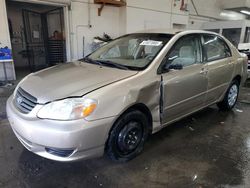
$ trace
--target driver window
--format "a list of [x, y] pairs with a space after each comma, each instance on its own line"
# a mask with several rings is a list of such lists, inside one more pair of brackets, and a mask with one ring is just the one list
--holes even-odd
[[184, 67], [199, 63], [203, 62], [202, 61], [201, 53], [201, 49], [200, 45], [199, 38], [194, 36], [185, 36], [177, 41], [172, 49], [169, 54], [167, 58], [167, 64], [170, 65], [175, 65]]

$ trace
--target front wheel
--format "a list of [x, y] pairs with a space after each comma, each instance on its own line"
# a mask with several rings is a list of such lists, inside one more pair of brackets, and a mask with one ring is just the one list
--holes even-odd
[[234, 80], [230, 85], [230, 86], [227, 91], [225, 95], [223, 100], [217, 104], [220, 109], [223, 110], [231, 110], [235, 105], [237, 101], [239, 93], [239, 82], [236, 80]]
[[136, 110], [123, 114], [118, 120], [115, 124], [110, 133], [109, 138], [107, 142], [106, 149], [107, 155], [113, 160], [123, 162], [129, 161], [135, 157], [142, 151], [143, 147], [148, 135], [148, 129], [149, 123], [148, 119], [145, 114], [137, 110]]

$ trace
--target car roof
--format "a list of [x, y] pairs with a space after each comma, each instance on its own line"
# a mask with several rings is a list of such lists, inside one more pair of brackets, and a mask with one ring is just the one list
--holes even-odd
[[187, 34], [198, 34], [196, 33], [200, 34], [204, 33], [205, 34], [213, 34], [218, 35], [217, 33], [208, 31], [200, 30], [186, 30], [170, 29], [152, 29], [148, 30], [144, 30], [135, 32], [136, 33], [154, 33], [169, 34], [173, 35], [180, 34], [184, 35]]

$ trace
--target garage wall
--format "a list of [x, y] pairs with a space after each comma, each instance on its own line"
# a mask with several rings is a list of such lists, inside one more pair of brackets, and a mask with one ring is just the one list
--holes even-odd
[[[120, 31], [120, 8], [114, 8], [109, 6], [105, 6], [102, 12], [101, 16], [98, 16], [98, 9], [100, 5], [93, 4], [92, 1], [89, 6], [86, 0], [78, 1], [73, 1], [71, 4], [71, 9], [69, 13], [71, 22], [70, 26], [71, 28], [71, 52], [73, 60], [78, 59], [83, 57], [83, 52], [85, 56], [90, 53], [92, 48], [93, 38], [96, 36], [102, 36], [105, 31], [108, 34], [112, 37], [117, 37], [124, 32]], [[88, 27], [90, 23], [91, 27]], [[84, 48], [82, 47], [84, 42]], [[90, 13], [89, 11], [90, 6]]]
[[[70, 27], [65, 29], [69, 31], [70, 49], [70, 53], [67, 52], [69, 58], [69, 53], [72, 60], [78, 59], [88, 54], [92, 51], [92, 47], [93, 37], [98, 36], [102, 36], [104, 32], [115, 38], [123, 34], [146, 29], [168, 28], [185, 29], [200, 29], [204, 22], [213, 21], [217, 19], [221, 19], [220, 15], [222, 4], [217, 2], [219, 0], [193, 0], [194, 6], [191, 2], [191, 0], [185, 0], [185, 3], [188, 3], [187, 11], [180, 10], [181, 0], [127, 0], [127, 7], [118, 8], [109, 6], [105, 6], [101, 16], [96, 15], [100, 6], [93, 3], [93, 0], [49, 0], [49, 3], [55, 3], [59, 2], [64, 3], [72, 2], [70, 7], [64, 10], [69, 13], [66, 17]], [[0, 19], [1, 23], [0, 32], [0, 42], [6, 45], [10, 45], [8, 30], [5, 5], [5, 0], [0, 0]], [[26, 0], [27, 1], [31, 1], [39, 3], [43, 2], [44, 3], [48, 1], [48, 0]], [[195, 9], [196, 6], [197, 12]]]
[[[157, 4], [155, 1], [147, 0], [127, 0], [127, 31], [128, 33], [140, 30], [148, 29], [167, 28], [173, 28], [177, 25], [182, 25], [186, 26], [188, 23], [188, 12], [180, 10], [180, 1], [166, 0], [157, 0]], [[185, 1], [186, 3], [189, 1]]]
[[[220, 15], [222, 8], [222, 4], [217, 0], [192, 0], [185, 0], [184, 2], [188, 4], [187, 11], [180, 10], [181, 2], [180, 0], [159, 0], [155, 1], [149, 0], [126, 0], [127, 6], [120, 8], [116, 8], [109, 6], [105, 6], [100, 17], [96, 14], [100, 5], [94, 4], [93, 0], [73, 0], [71, 3], [70, 17], [71, 37], [71, 52], [73, 60], [78, 59], [85, 55], [89, 54], [92, 50], [93, 37], [98, 36], [102, 36], [103, 32], [105, 32], [114, 38], [123, 34], [148, 29], [170, 28], [177, 29], [200, 29], [204, 23], [224, 19]], [[89, 1], [91, 5], [87, 5]], [[91, 29], [88, 25], [91, 24]], [[90, 13], [89, 11], [90, 6]]]
[[[0, 29], [0, 47], [2, 47], [9, 46], [7, 47], [11, 48], [11, 44], [10, 40], [7, 17], [6, 10], [5, 0], [0, 0], [0, 24], [1, 22]], [[15, 78], [15, 72], [13, 70], [13, 64], [8, 63], [7, 65], [6, 63], [6, 68], [7, 74], [9, 79], [11, 79]], [[4, 80], [4, 74], [3, 63], [0, 63], [0, 80]]]
[[[217, 19], [221, 19], [220, 14], [220, 13], [222, 9], [222, 5], [219, 0], [193, 0], [193, 5], [191, 0], [189, 0], [189, 9], [190, 15], [197, 15], [198, 12], [198, 16], [203, 17], [213, 18]], [[195, 10], [196, 7], [196, 12]]]
[[5, 2], [4, 0], [0, 0], [0, 21], [1, 25], [0, 30], [0, 42], [2, 46], [9, 46], [9, 48], [11, 44], [10, 41], [8, 27], [7, 19], [6, 8]]
[[220, 15], [223, 6], [224, 5], [217, 0], [184, 0], [188, 4], [187, 11], [180, 10], [181, 2], [180, 0], [159, 0], [155, 1], [149, 0], [127, 0], [127, 18], [126, 22], [127, 28], [126, 32], [133, 32], [139, 30], [148, 29], [165, 28], [188, 29], [200, 29], [203, 23], [213, 21], [227, 19]]
[[[219, 16], [220, 9], [217, 5], [216, 0], [193, 0], [194, 3], [201, 11], [197, 14], [190, 0], [185, 0], [185, 3], [188, 3], [187, 11], [180, 11], [181, 1], [179, 0], [157, 0], [157, 2], [150, 0], [126, 0], [127, 6], [119, 8], [109, 6], [105, 6], [100, 17], [96, 14], [100, 5], [94, 4], [93, 0], [73, 0], [71, 3], [71, 8], [69, 12], [70, 20], [70, 26], [71, 52], [73, 60], [78, 59], [85, 55], [89, 54], [92, 50], [93, 37], [98, 36], [102, 36], [103, 32], [105, 32], [114, 38], [124, 34], [147, 29], [169, 28], [182, 29], [200, 29], [203, 22], [213, 21]], [[89, 1], [91, 5], [87, 5]], [[216, 18], [211, 18], [211, 15]], [[91, 29], [88, 25], [91, 24]], [[90, 13], [89, 11], [90, 6]]]
[[189, 18], [189, 22], [187, 28], [188, 29], [201, 29], [204, 24], [204, 23], [216, 21], [215, 19], [203, 17], [192, 15], [190, 15]]

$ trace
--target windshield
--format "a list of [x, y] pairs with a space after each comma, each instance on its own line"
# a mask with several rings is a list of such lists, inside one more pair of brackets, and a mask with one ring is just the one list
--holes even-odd
[[111, 64], [116, 65], [116, 67], [120, 66], [125, 67], [128, 69], [137, 70], [142, 70], [146, 68], [152, 61], [157, 55], [166, 43], [171, 39], [173, 35], [167, 34], [136, 34], [130, 34], [119, 38], [112, 41], [106, 45], [100, 48], [87, 57], [93, 61], [101, 63], [105, 63], [105, 65]]

